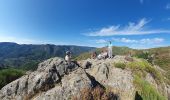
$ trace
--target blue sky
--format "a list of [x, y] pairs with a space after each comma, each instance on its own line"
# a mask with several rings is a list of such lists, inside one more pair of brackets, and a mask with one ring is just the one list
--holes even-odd
[[99, 47], [105, 46], [107, 41], [112, 41], [114, 46], [127, 46], [133, 48], [149, 48], [166, 46], [170, 46], [170, 0], [0, 0], [0, 42], [16, 42], [20, 44], [47, 44], [66, 45], [75, 45]]

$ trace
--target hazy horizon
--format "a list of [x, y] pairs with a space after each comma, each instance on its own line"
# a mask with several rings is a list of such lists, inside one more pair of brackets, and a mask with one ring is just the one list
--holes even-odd
[[[58, 44], [46, 43], [42, 44], [44, 43], [40, 44], [42, 43], [38, 44], [28, 44], [30, 43], [26, 44], [22, 43], [10, 42], [0, 42], [1, 43], [15, 43], [19, 45], [49, 45], [62, 46], [74, 46], [87, 47], [98, 48], [102, 48], [107, 46], [95, 47], [96, 46], [91, 47], [93, 46], [79, 45], [67, 45], [63, 44], [63, 45]], [[134, 48], [126, 46], [117, 46], [113, 45], [113, 47], [127, 47], [132, 49], [141, 50], [147, 49], [160, 48], [165, 48], [163, 47], [167, 48], [165, 47], [170, 47], [170, 46], [161, 46], [157, 47], [145, 48]]]

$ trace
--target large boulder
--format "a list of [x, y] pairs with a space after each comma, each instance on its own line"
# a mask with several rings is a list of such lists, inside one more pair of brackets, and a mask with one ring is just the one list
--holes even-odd
[[84, 70], [80, 69], [79, 69], [75, 71], [66, 76], [63, 77], [60, 84], [57, 85], [53, 88], [45, 92], [40, 93], [39, 95], [32, 99], [35, 100], [66, 100], [70, 99], [75, 95], [77, 96], [83, 88], [89, 88], [89, 89], [93, 87], [92, 80], [90, 80], [90, 79], [86, 74]]
[[56, 86], [54, 85], [61, 82], [61, 78], [65, 75], [69, 73], [69, 71], [73, 71], [79, 67], [74, 63], [68, 64], [64, 59], [60, 58], [55, 57], [57, 58], [52, 58], [43, 62], [39, 64], [37, 71], [35, 71], [16, 80], [7, 85], [0, 90], [0, 98], [3, 100], [12, 100], [10, 99], [21, 100], [28, 99], [34, 97], [36, 94], [41, 92], [42, 91], [46, 91]]
[[[108, 59], [104, 60], [96, 61], [95, 60], [91, 61], [92, 65], [91, 69], [86, 69], [87, 73], [94, 77], [99, 83], [107, 88], [111, 89], [115, 94], [119, 94], [120, 99], [123, 100], [134, 100], [135, 88], [133, 84], [133, 77], [131, 71], [127, 70], [123, 70], [118, 68], [115, 68], [113, 65], [114, 62], [117, 62], [117, 59], [121, 59], [121, 57], [117, 57], [117, 58], [113, 60], [114, 59]], [[126, 62], [125, 58], [124, 60], [123, 58], [122, 62]]]

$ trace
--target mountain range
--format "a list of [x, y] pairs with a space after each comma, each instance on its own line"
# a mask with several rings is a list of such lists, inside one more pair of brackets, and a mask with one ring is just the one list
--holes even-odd
[[0, 45], [0, 68], [8, 67], [19, 68], [28, 70], [32, 69], [32, 70], [36, 69], [37, 64], [42, 61], [49, 58], [57, 56], [58, 57], [64, 57], [66, 51], [71, 51], [71, 52], [73, 56], [77, 56], [82, 53], [90, 51], [96, 48], [92, 47], [78, 46], [55, 45], [49, 44], [38, 45], [28, 44], [20, 44], [8, 42], [1, 42]]

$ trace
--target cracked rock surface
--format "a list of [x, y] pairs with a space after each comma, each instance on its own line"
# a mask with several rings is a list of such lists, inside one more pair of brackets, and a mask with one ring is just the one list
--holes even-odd
[[[74, 62], [68, 64], [64, 59], [56, 57], [54, 58], [49, 59], [39, 64], [37, 70], [33, 72], [31, 72], [12, 82], [4, 87], [0, 90], [0, 100], [70, 100], [74, 95], [79, 96], [81, 91], [83, 88], [87, 88], [91, 89], [99, 85], [104, 87], [107, 88], [107, 87], [112, 88], [113, 92], [117, 95], [118, 95], [120, 100], [133, 100], [135, 95], [135, 87], [133, 84], [133, 76], [131, 71], [127, 69], [122, 70], [122, 69], [114, 67], [113, 64], [115, 62], [121, 62], [126, 63], [130, 61], [126, 60], [124, 56], [116, 56], [112, 59], [99, 60], [93, 59], [89, 59], [81, 61], [79, 61], [79, 65]], [[156, 84], [153, 79], [152, 76], [148, 75], [146, 80], [151, 83]], [[136, 60], [138, 59], [134, 59], [134, 61]]]

